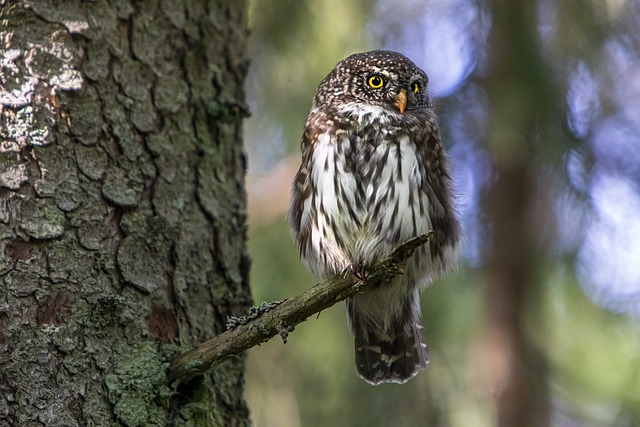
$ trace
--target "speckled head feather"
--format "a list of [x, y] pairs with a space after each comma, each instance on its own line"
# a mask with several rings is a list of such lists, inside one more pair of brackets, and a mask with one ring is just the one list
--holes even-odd
[[[338, 63], [319, 85], [314, 104], [323, 104], [335, 102], [343, 103], [348, 100], [357, 101], [365, 101], [374, 105], [393, 107], [394, 97], [403, 87], [408, 94], [407, 108], [431, 107], [431, 102], [426, 89], [429, 81], [425, 72], [420, 69], [410, 60], [400, 53], [389, 51], [372, 51], [352, 55]], [[371, 88], [368, 84], [368, 79], [376, 75], [381, 76], [384, 80], [384, 87], [377, 89]], [[416, 94], [411, 87], [413, 83], [418, 84], [419, 90]]]
[[427, 366], [429, 358], [422, 336], [420, 322], [419, 290], [456, 262], [460, 232], [454, 209], [448, 158], [442, 144], [437, 120], [427, 93], [428, 76], [401, 53], [387, 51], [372, 51], [353, 55], [339, 62], [318, 87], [301, 141], [302, 162], [293, 184], [289, 216], [292, 232], [305, 265], [319, 278], [329, 278], [346, 270], [363, 271], [402, 242], [430, 230], [434, 230], [434, 238], [426, 245], [418, 249], [409, 260], [404, 274], [350, 299], [347, 304], [350, 323], [355, 337], [356, 368], [360, 376], [372, 385], [387, 382], [405, 382]]

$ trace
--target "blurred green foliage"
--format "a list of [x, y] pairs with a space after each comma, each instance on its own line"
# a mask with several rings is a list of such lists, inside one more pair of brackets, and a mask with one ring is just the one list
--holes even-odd
[[[431, 354], [431, 366], [405, 385], [371, 386], [358, 379], [353, 364], [353, 344], [342, 303], [297, 327], [285, 346], [278, 338], [249, 351], [246, 391], [254, 422], [257, 427], [330, 426], [495, 426], [495, 390], [488, 388], [482, 361], [494, 355], [486, 352], [484, 329], [485, 307], [483, 251], [491, 237], [486, 230], [470, 230], [469, 242], [477, 256], [463, 259], [462, 266], [423, 292], [423, 323]], [[534, 260], [538, 286], [531, 296], [525, 324], [531, 341], [547, 365], [541, 376], [547, 375], [554, 426], [640, 426], [640, 327], [636, 315], [604, 308], [586, 291], [575, 270], [582, 237], [575, 237], [569, 248], [558, 249], [560, 237], [551, 224], [539, 224], [538, 237], [542, 255]], [[252, 69], [246, 86], [253, 116], [246, 125], [246, 141], [250, 165], [249, 181], [264, 179], [278, 162], [290, 155], [296, 156], [300, 134], [317, 84], [340, 59], [356, 51], [384, 47], [373, 34], [384, 33], [384, 17], [380, 15], [379, 0], [340, 1], [253, 0], [250, 8]], [[601, 48], [609, 40], [623, 40], [635, 57], [639, 57], [638, 41], [632, 42], [633, 29], [615, 23], [625, 14], [638, 13], [638, 1], [583, 1], [557, 2], [539, 1], [539, 37], [530, 54], [546, 61], [555, 90], [568, 91], [577, 61], [585, 62], [596, 75], [608, 62]], [[249, 248], [252, 259], [251, 286], [256, 303], [292, 296], [317, 282], [305, 270], [292, 243], [283, 213], [273, 219], [257, 218], [250, 219]], [[459, 163], [472, 162], [477, 169], [468, 168], [479, 183], [478, 199], [491, 183], [491, 171], [480, 169], [477, 156], [467, 160], [451, 142], [463, 135], [485, 135], [486, 106], [482, 98], [482, 49], [487, 40], [476, 40], [477, 70], [457, 91], [441, 101], [441, 122], [448, 147], [460, 156]], [[565, 125], [568, 105], [549, 105], [552, 130], [540, 129], [541, 138], [547, 137], [546, 165], [537, 171], [550, 193], [574, 186], [566, 166], [567, 158], [579, 152], [587, 172], [596, 160], [583, 135]], [[589, 214], [589, 189], [573, 188], [574, 210], [564, 213], [568, 231]], [[612, 93], [601, 89], [598, 95], [606, 115], [618, 108]], [[485, 214], [475, 198], [466, 209], [474, 221], [481, 222]], [[480, 18], [490, 22], [489, 4], [482, 2], [468, 2], [483, 11]], [[555, 209], [553, 200], [541, 200], [540, 209]], [[370, 25], [374, 17], [383, 30], [373, 31]], [[416, 11], [429, 14], [429, 0]], [[273, 188], [273, 192], [288, 192], [288, 188]], [[533, 79], [530, 84], [548, 84], [543, 81]], [[562, 99], [566, 95], [555, 93], [553, 99]], [[518, 52], [527, 61], [529, 52]], [[543, 96], [548, 87], [542, 87], [539, 92]]]
[[[252, 109], [255, 114], [259, 114], [259, 120], [249, 121], [247, 125], [248, 138], [260, 139], [264, 137], [263, 128], [267, 122], [283, 125], [283, 142], [288, 148], [297, 146], [315, 88], [337, 61], [356, 51], [367, 50], [368, 45], [366, 32], [353, 30], [365, 27], [374, 1], [366, 0], [347, 2], [340, 0], [307, 1], [285, 0], [251, 1], [249, 15], [252, 34], [251, 42], [251, 75], [247, 82], [248, 99], [253, 102]], [[250, 155], [253, 147], [248, 146]]]

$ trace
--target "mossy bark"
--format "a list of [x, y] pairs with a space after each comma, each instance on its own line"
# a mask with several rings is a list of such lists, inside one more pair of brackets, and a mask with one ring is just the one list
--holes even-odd
[[243, 359], [230, 359], [203, 378], [172, 390], [167, 386], [166, 370], [172, 357], [224, 330], [227, 315], [242, 315], [251, 304], [248, 288], [248, 263], [245, 246], [245, 163], [241, 142], [242, 117], [246, 114], [242, 84], [246, 73], [246, 5], [244, 1], [66, 1], [34, 0], [2, 3], [0, 43], [0, 341], [0, 426], [61, 426], [248, 425], [248, 411], [242, 397]]

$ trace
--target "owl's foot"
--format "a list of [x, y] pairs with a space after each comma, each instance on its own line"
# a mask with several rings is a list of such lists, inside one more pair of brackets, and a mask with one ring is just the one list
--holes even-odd
[[357, 263], [359, 264], [352, 264], [346, 267], [343, 272], [343, 275], [350, 273], [360, 280], [365, 281], [368, 275], [368, 271], [367, 273], [366, 268], [363, 264]]

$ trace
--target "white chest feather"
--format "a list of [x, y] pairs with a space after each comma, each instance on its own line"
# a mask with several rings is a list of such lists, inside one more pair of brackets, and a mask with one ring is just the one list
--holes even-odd
[[[332, 136], [325, 134], [319, 136], [314, 147], [310, 179], [319, 196], [305, 200], [304, 212], [315, 212], [317, 219], [311, 230], [312, 252], [327, 254], [329, 263], [337, 267], [336, 271], [351, 265], [361, 263], [366, 264], [380, 257], [401, 242], [430, 229], [431, 225], [428, 215], [429, 199], [422, 189], [424, 180], [422, 176], [424, 169], [420, 167], [414, 146], [406, 135], [394, 139], [384, 131], [368, 140]], [[362, 113], [370, 112], [363, 108]]]

